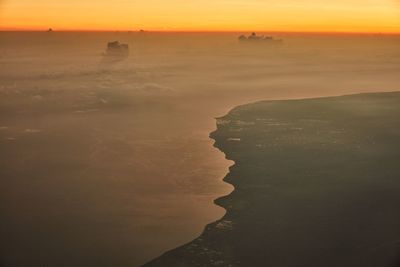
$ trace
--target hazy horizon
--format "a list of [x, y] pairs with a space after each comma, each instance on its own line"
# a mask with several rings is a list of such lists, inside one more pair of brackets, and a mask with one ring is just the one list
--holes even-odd
[[211, 34], [233, 34], [250, 33], [255, 32], [258, 34], [278, 34], [301, 35], [325, 35], [329, 36], [333, 35], [344, 36], [358, 35], [365, 36], [374, 36], [378, 35], [387, 36], [385, 35], [393, 36], [400, 35], [400, 32], [378, 32], [380, 31], [372, 32], [342, 31], [290, 31], [268, 30], [264, 30], [254, 31], [254, 29], [242, 30], [241, 31], [237, 30], [155, 30], [133, 29], [108, 29], [104, 30], [100, 29], [60, 29], [49, 27], [45, 28], [35, 29], [1, 29], [0, 32], [14, 32], [18, 33], [28, 32], [35, 33], [48, 32], [50, 28], [53, 33], [80, 33], [84, 32], [89, 33], [128, 33], [132, 34], [136, 33], [157, 34], [202, 34], [206, 33]]
[[306, 0], [294, 1], [290, 0], [274, 1], [246, 0], [192, 1], [171, 0], [167, 1], [155, 0], [134, 2], [121, 0], [112, 2], [88, 0], [80, 1], [59, 1], [41, 0], [33, 2], [28, 0], [8, 0], [0, 2], [0, 29], [40, 29], [53, 28], [61, 30], [81, 29], [104, 30], [124, 30], [141, 29], [154, 31], [202, 31], [206, 30], [233, 31], [277, 31], [320, 32], [377, 32], [400, 33], [400, 9], [398, 0], [339, 0], [334, 2], [325, 0]]

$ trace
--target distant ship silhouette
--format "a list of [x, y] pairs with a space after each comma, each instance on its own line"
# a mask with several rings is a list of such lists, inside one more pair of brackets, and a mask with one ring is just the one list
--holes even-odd
[[107, 48], [104, 54], [105, 56], [112, 57], [123, 58], [128, 56], [129, 54], [129, 45], [127, 44], [122, 44], [118, 41], [112, 41], [114, 42], [110, 42], [107, 44]]
[[254, 32], [250, 34], [252, 35], [247, 36], [243, 35], [239, 36], [239, 41], [248, 42], [266, 42], [279, 44], [283, 42], [283, 40], [279, 39], [275, 39], [271, 36], [265, 36], [263, 35], [259, 36]]

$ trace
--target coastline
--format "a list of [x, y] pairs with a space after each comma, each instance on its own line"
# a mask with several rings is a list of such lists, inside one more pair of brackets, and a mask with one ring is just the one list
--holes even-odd
[[[399, 216], [391, 211], [398, 208], [395, 194], [400, 183], [395, 178], [398, 173], [392, 160], [400, 143], [393, 137], [389, 140], [381, 138], [383, 134], [370, 126], [380, 126], [380, 130], [398, 136], [399, 108], [395, 107], [400, 97], [400, 92], [388, 92], [293, 100], [260, 101], [235, 107], [219, 120], [224, 120], [209, 137], [215, 140], [214, 146], [225, 154], [226, 159], [234, 161], [223, 181], [232, 185], [235, 189], [230, 194], [216, 199], [213, 203], [226, 209], [226, 213], [221, 219], [207, 225], [201, 235], [193, 241], [167, 252], [143, 266], [249, 266], [262, 266], [267, 263], [276, 266], [293, 266], [294, 262], [300, 262], [308, 266], [340, 266], [337, 260], [328, 261], [329, 257], [337, 257], [356, 266], [397, 266], [398, 255], [398, 231], [389, 225], [400, 222]], [[256, 137], [259, 130], [256, 120], [242, 120], [247, 117], [269, 124], [263, 130], [281, 128], [266, 140], [276, 137], [285, 139], [269, 145], [267, 154], [258, 154], [253, 151], [243, 151], [249, 146], [239, 147], [245, 141], [254, 145], [254, 139], [243, 140], [245, 136]], [[376, 216], [374, 210], [380, 207], [375, 201], [390, 207], [384, 213], [395, 221], [380, 221], [365, 225], [359, 220]], [[313, 129], [296, 140], [297, 134], [283, 137], [288, 125], [297, 131], [301, 131], [299, 125], [292, 126], [300, 121], [303, 125]], [[259, 159], [261, 155], [273, 156], [268, 167], [253, 165], [252, 161]], [[305, 185], [290, 177], [290, 173], [305, 179]], [[353, 225], [364, 225], [360, 233], [354, 233]], [[356, 198], [358, 194], [370, 194], [372, 199]], [[386, 157], [384, 167], [373, 163]], [[334, 251], [338, 243], [345, 241], [346, 245], [340, 245], [341, 251]], [[390, 201], [383, 195], [379, 186], [385, 188]], [[345, 166], [346, 160], [355, 160], [351, 167]], [[272, 115], [283, 116], [280, 120], [270, 120]], [[296, 255], [295, 259], [285, 256], [288, 251]], [[262, 118], [260, 111], [274, 113]], [[277, 178], [259, 178], [266, 173]], [[369, 255], [363, 255], [375, 247], [375, 252]], [[267, 144], [256, 140], [256, 147]], [[299, 249], [304, 241], [309, 247]], [[289, 154], [282, 152], [282, 148], [291, 150]], [[335, 164], [343, 167], [330, 169]], [[343, 208], [344, 199], [349, 207]], [[260, 199], [278, 203], [267, 202], [263, 204]], [[310, 249], [317, 254], [311, 257]], [[281, 171], [286, 166], [290, 172]], [[377, 181], [376, 176], [387, 181]], [[289, 218], [295, 218], [296, 226]], [[322, 184], [320, 178], [328, 179]], [[330, 198], [325, 198], [324, 194], [330, 194]], [[297, 163], [293, 165], [286, 165], [288, 162]], [[371, 233], [372, 228], [379, 233]], [[376, 175], [383, 171], [382, 177]], [[370, 135], [365, 137], [361, 135], [366, 133]], [[288, 161], [283, 166], [282, 160]], [[251, 181], [244, 182], [244, 177]], [[320, 237], [313, 237], [317, 232]], [[311, 156], [312, 161], [305, 159]], [[314, 113], [319, 109], [322, 113]]]
[[[227, 204], [223, 204], [229, 199], [229, 197], [235, 190], [234, 184], [227, 180], [232, 169], [236, 164], [234, 160], [229, 158], [227, 154], [217, 144], [217, 140], [214, 135], [218, 130], [218, 123], [216, 123], [216, 129], [212, 131], [209, 135], [210, 139], [214, 140], [213, 147], [223, 154], [226, 160], [233, 162], [228, 168], [228, 171], [222, 180], [224, 182], [232, 186], [232, 191], [228, 194], [217, 198], [212, 201], [216, 206], [221, 207], [225, 210], [225, 214], [221, 218], [214, 221], [206, 225], [203, 230], [201, 234], [195, 239], [173, 249], [167, 251], [162, 254], [154, 259], [140, 266], [144, 267], [159, 266], [174, 266], [178, 267], [195, 266], [204, 266], [210, 263], [205, 262], [198, 265], [193, 262], [189, 263], [179, 262], [178, 263], [176, 257], [180, 258], [182, 255], [173, 255], [176, 253], [180, 254], [180, 250], [187, 250], [188, 247], [190, 253], [195, 251], [190, 251], [190, 248], [194, 248], [199, 249], [206, 250], [205, 245], [203, 248], [202, 240], [202, 236], [204, 236], [208, 230], [215, 228], [222, 228], [219, 226], [224, 225], [224, 219], [229, 211]], [[186, 255], [183, 257], [191, 257], [195, 255]], [[212, 260], [212, 262], [216, 262], [218, 265], [218, 260]], [[229, 114], [233, 108], [226, 113]], [[232, 267], [238, 265], [227, 265]], [[217, 116], [216, 120], [217, 122], [219, 118]]]
[[[208, 236], [207, 232], [212, 231], [212, 229], [222, 229], [231, 227], [230, 222], [225, 219], [229, 212], [228, 205], [230, 196], [235, 190], [235, 185], [228, 179], [232, 169], [236, 164], [234, 160], [230, 159], [222, 149], [216, 145], [217, 141], [212, 135], [219, 130], [217, 129], [210, 133], [210, 138], [215, 141], [213, 147], [217, 148], [222, 153], [225, 155], [225, 159], [229, 161], [233, 161], [233, 164], [229, 168], [229, 172], [223, 177], [222, 181], [232, 186], [233, 190], [228, 194], [217, 198], [212, 202], [216, 205], [225, 209], [225, 214], [219, 219], [206, 225], [200, 236], [189, 242], [180, 246], [165, 252], [158, 257], [141, 266], [144, 267], [160, 266], [176, 267], [203, 266], [209, 266], [210, 263], [216, 266], [220, 265], [220, 263], [224, 262], [224, 266], [234, 267], [235, 266], [239, 266], [239, 263], [231, 263], [226, 266], [226, 258], [223, 259], [218, 257], [220, 253], [216, 251], [209, 251], [206, 245], [203, 244], [203, 236]], [[208, 253], [212, 260], [207, 257], [207, 261], [195, 262], [190, 260], [191, 258], [195, 258], [198, 250]], [[180, 259], [185, 259], [184, 261], [180, 261]]]

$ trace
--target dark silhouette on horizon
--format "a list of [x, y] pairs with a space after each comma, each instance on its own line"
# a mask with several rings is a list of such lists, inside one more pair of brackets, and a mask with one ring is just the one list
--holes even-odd
[[284, 42], [280, 39], [275, 39], [274, 37], [270, 36], [258, 35], [254, 32], [253, 32], [248, 36], [242, 35], [238, 37], [239, 41], [253, 41], [251, 42], [257, 41], [261, 41], [275, 43], [280, 43]]
[[114, 42], [109, 42], [107, 45], [107, 50], [106, 48], [105, 56], [122, 57], [127, 57], [129, 54], [129, 45], [127, 44], [123, 44], [118, 41], [112, 41]]

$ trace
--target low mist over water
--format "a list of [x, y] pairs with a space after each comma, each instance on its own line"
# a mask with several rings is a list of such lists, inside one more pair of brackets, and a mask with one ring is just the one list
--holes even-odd
[[[299, 98], [367, 92], [399, 91], [400, 55], [400, 36], [317, 35], [282, 34], [275, 36], [284, 40], [283, 44], [274, 46], [265, 43], [240, 43], [237, 39], [240, 33], [70, 33], [56, 32], [30, 33], [2, 32], [0, 36], [0, 186], [0, 266], [138, 266], [168, 250], [188, 242], [200, 234], [205, 225], [221, 217], [225, 211], [212, 203], [214, 199], [230, 192], [233, 187], [221, 181], [232, 162], [225, 160], [223, 154], [215, 148], [208, 134], [215, 129], [215, 117], [222, 116], [234, 106], [262, 99]], [[116, 40], [130, 45], [130, 56], [124, 59], [110, 61], [103, 56], [107, 43]]]

